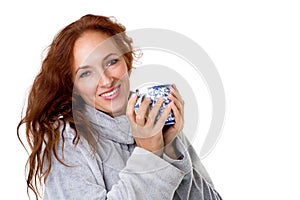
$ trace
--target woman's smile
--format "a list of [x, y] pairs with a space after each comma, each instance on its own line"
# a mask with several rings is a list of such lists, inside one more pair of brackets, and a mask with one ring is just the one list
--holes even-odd
[[112, 100], [116, 98], [117, 98], [120, 93], [120, 89], [121, 85], [120, 83], [117, 87], [114, 87], [100, 94], [99, 96], [104, 98], [106, 100]]

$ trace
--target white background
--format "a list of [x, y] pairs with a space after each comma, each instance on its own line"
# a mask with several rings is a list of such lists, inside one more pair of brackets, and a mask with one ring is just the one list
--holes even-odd
[[300, 144], [299, 129], [300, 109], [299, 80], [300, 30], [300, 7], [296, 0], [255, 0], [249, 1], [233, 0], [223, 1], [219, 0], [203, 1], [163, 1], [159, 0], [145, 1], [81, 1], [77, 0], [67, 1], [32, 1], [21, 0], [17, 1], [1, 1], [0, 9], [1, 33], [0, 41], [1, 61], [1, 93], [0, 116], [1, 130], [0, 151], [1, 155], [0, 188], [1, 199], [27, 199], [24, 177], [24, 166], [26, 159], [26, 153], [18, 141], [16, 134], [16, 128], [26, 93], [39, 69], [43, 49], [49, 44], [58, 30], [83, 15], [89, 13], [114, 16], [130, 30], [140, 28], [164, 28], [180, 32], [195, 41], [206, 51], [217, 67], [224, 84], [226, 96], [226, 119], [221, 138], [213, 151], [203, 162], [220, 194], [227, 200], [280, 199], [299, 199], [300, 164], [299, 160]]

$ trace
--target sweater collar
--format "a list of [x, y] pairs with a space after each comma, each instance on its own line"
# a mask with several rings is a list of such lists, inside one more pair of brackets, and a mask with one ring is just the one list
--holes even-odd
[[126, 115], [116, 116], [118, 117], [112, 117], [103, 112], [96, 109], [95, 108], [88, 105], [85, 105], [85, 113], [88, 119], [93, 125], [99, 133], [101, 138], [102, 137], [119, 143], [128, 144], [134, 144], [134, 140], [131, 133], [131, 128], [130, 123]]

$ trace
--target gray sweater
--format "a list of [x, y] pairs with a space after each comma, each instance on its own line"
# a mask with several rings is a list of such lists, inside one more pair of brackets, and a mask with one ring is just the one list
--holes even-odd
[[177, 149], [180, 153], [182, 159], [178, 160], [174, 160], [164, 154], [161, 158], [154, 154], [142, 148], [137, 147], [131, 134], [131, 130], [129, 121], [125, 115], [113, 118], [91, 107], [87, 106], [86, 113], [94, 127], [98, 130], [100, 134], [96, 136], [97, 140], [97, 148], [95, 153], [92, 153], [87, 141], [81, 138], [76, 147], [72, 142], [74, 138], [74, 130], [67, 124], [66, 128], [63, 133], [65, 138], [63, 153], [62, 152], [62, 140], [58, 148], [58, 154], [68, 166], [63, 165], [53, 158], [51, 171], [45, 184], [44, 199], [47, 200], [102, 200], [106, 199], [113, 200], [165, 200], [176, 199], [185, 200], [189, 199], [194, 200], [219, 200], [221, 198], [215, 190], [210, 178], [193, 148], [185, 136], [181, 133], [174, 141]]

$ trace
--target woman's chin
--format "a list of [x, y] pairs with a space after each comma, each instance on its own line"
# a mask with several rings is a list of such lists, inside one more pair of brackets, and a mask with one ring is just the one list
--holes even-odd
[[124, 115], [126, 112], [127, 102], [126, 100], [126, 103], [122, 103], [116, 104], [118, 103], [114, 104], [113, 102], [111, 109], [112, 116], [116, 117], [117, 116]]
[[111, 101], [108, 105], [107, 103], [105, 107], [103, 104], [103, 102], [96, 103], [95, 106], [96, 109], [108, 114], [113, 117], [115, 117], [126, 114], [127, 100], [128, 99], [122, 99], [124, 100], [119, 99], [117, 100]]

